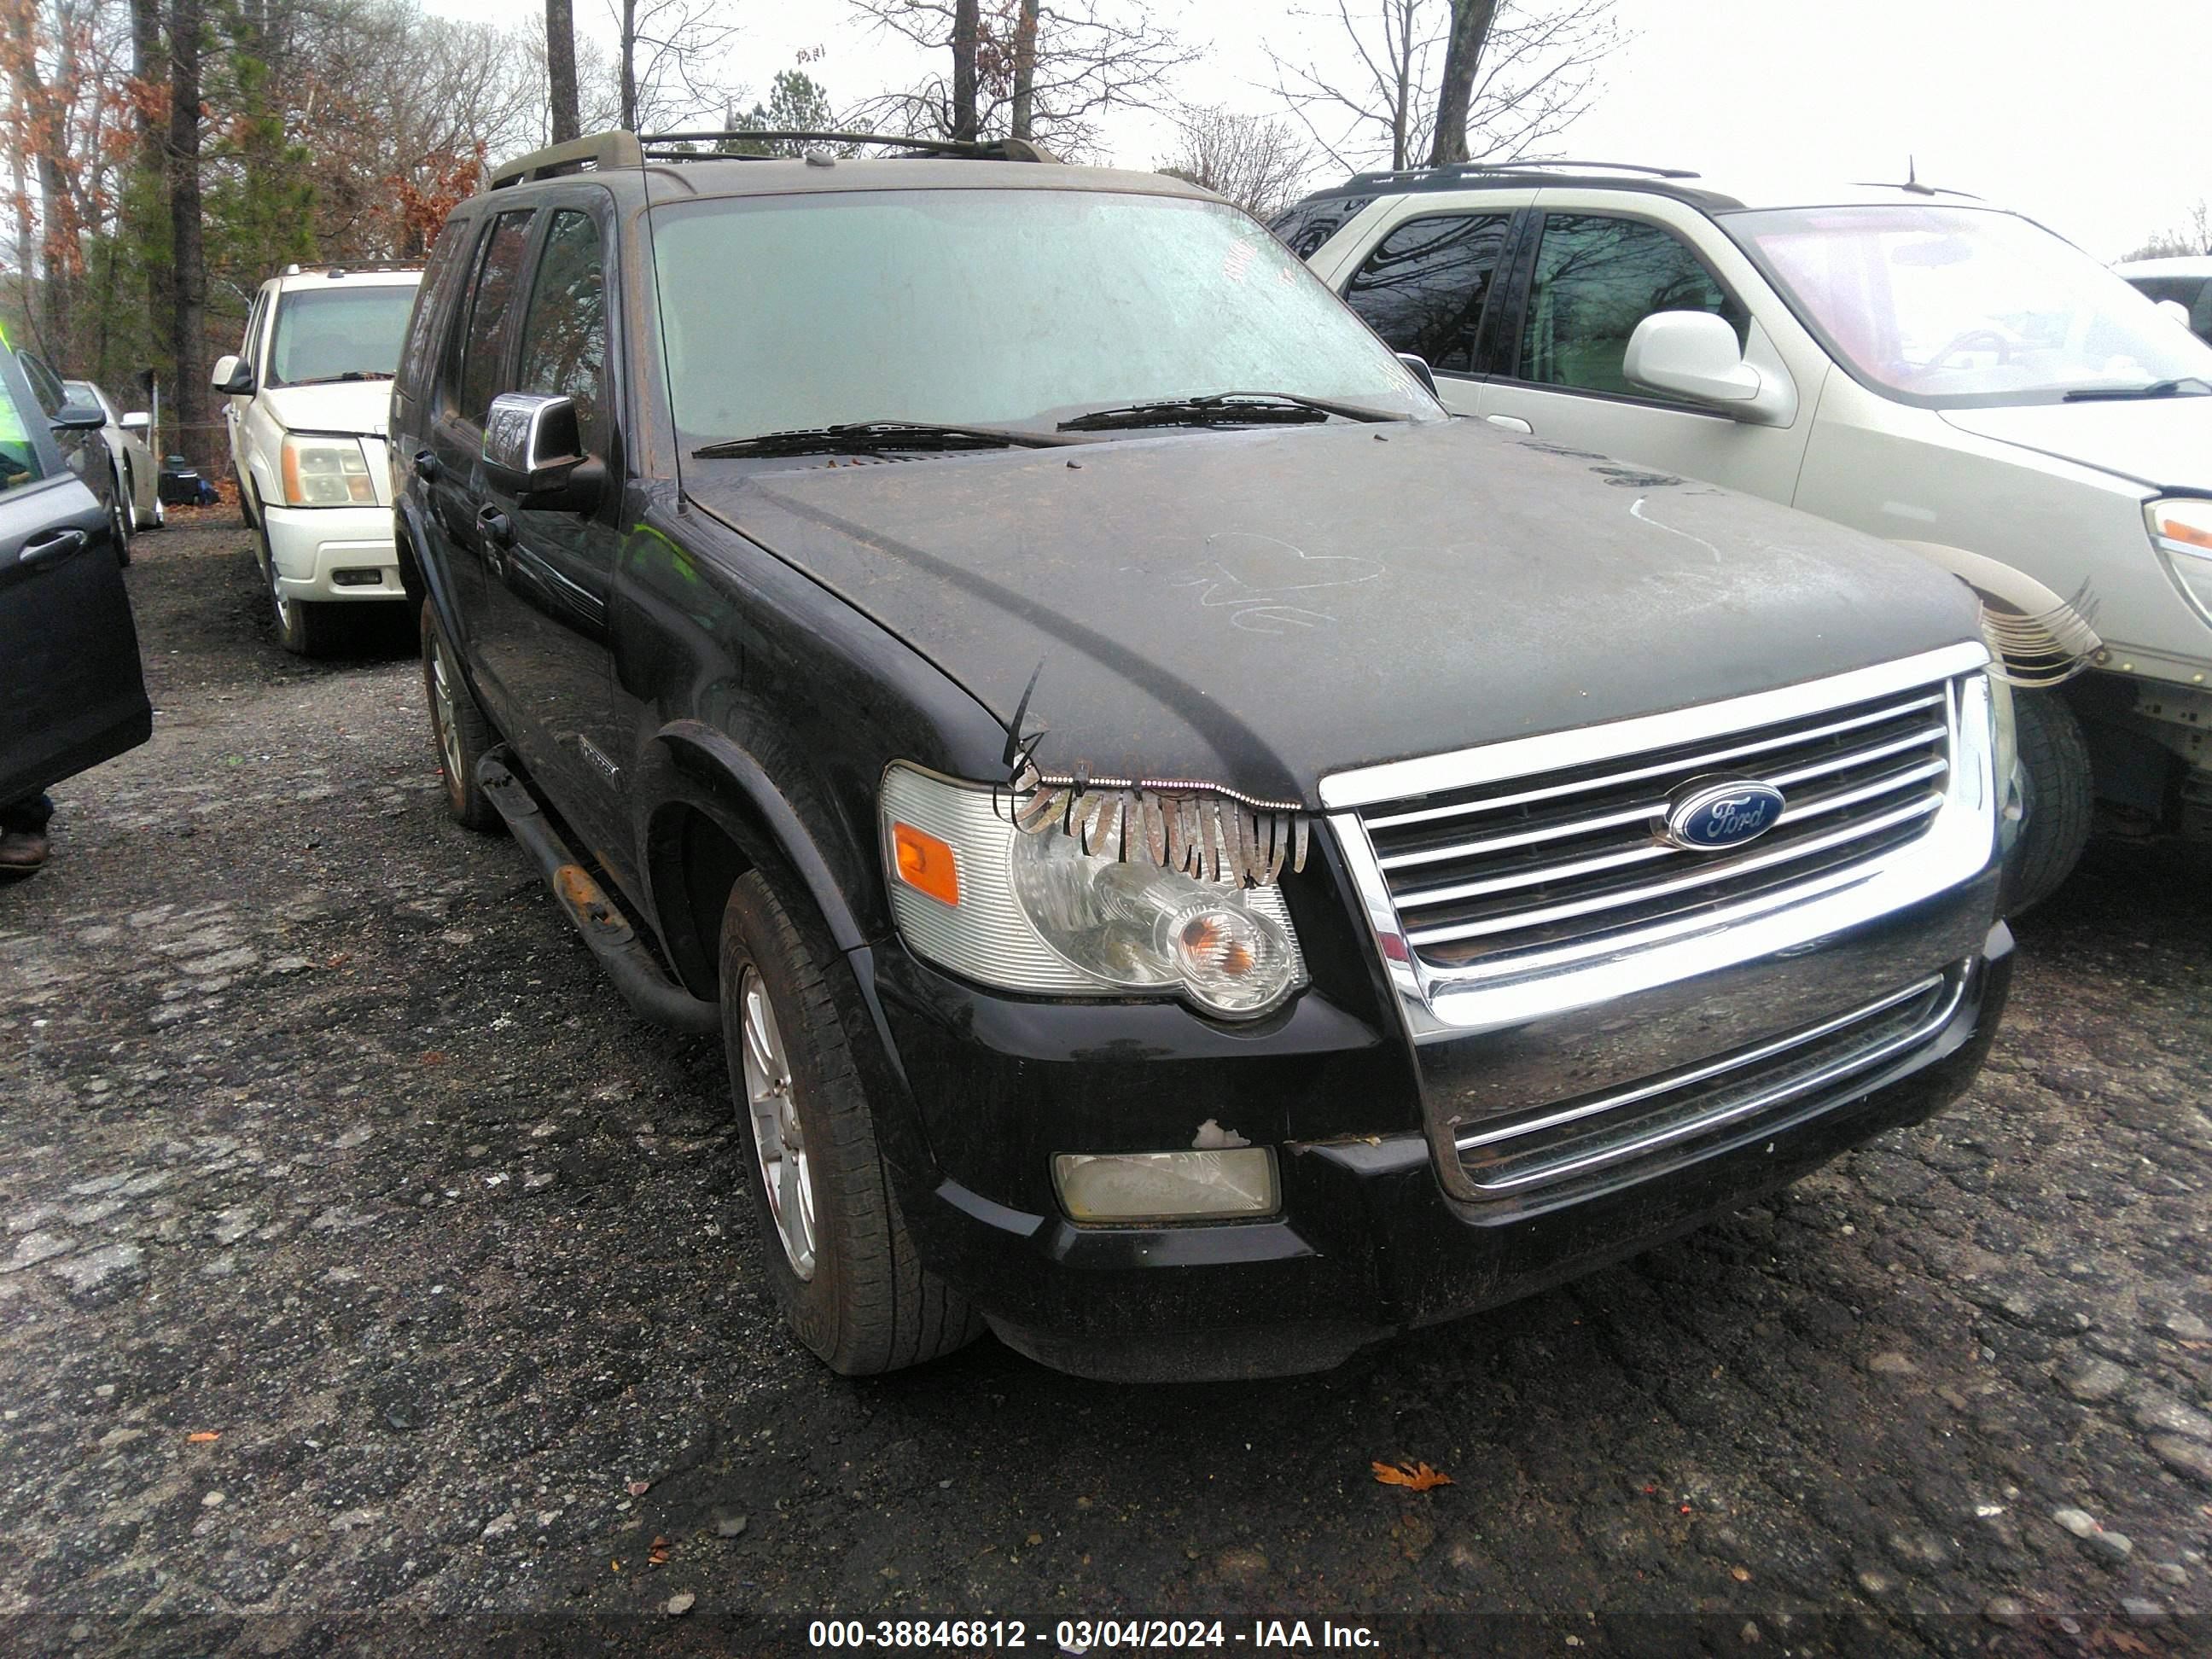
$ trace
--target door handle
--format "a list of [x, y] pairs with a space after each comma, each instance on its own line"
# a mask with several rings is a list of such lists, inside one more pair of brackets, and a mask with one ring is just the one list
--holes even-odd
[[1524, 434], [1533, 433], [1533, 428], [1528, 422], [1517, 416], [1500, 414], [1492, 414], [1484, 417], [1487, 423], [1505, 430]]
[[488, 506], [479, 511], [477, 520], [479, 531], [488, 543], [501, 548], [512, 545], [514, 536], [513, 524], [508, 516], [495, 507]]
[[418, 475], [427, 483], [436, 483], [444, 474], [443, 465], [431, 450], [424, 448], [415, 452], [413, 461]]
[[61, 531], [40, 539], [25, 543], [20, 551], [17, 562], [21, 566], [37, 568], [58, 563], [87, 545], [88, 538], [85, 531], [72, 528]]

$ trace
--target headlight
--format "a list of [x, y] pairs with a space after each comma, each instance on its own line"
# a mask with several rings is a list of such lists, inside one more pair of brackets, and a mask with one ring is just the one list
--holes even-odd
[[1217, 1018], [1249, 1018], [1277, 1008], [1305, 979], [1303, 960], [1279, 889], [1209, 882], [1139, 862], [1085, 854], [1073, 838], [1055, 830], [1028, 836], [1010, 823], [1007, 793], [896, 765], [886, 771], [881, 794], [882, 835], [893, 911], [903, 939], [922, 957], [969, 978], [1010, 991], [1060, 995], [1127, 992], [1178, 996]]
[[337, 507], [375, 504], [375, 495], [362, 444], [356, 439], [287, 435], [281, 447], [282, 483], [286, 504], [297, 507]]
[[2212, 622], [2212, 500], [2199, 498], [2173, 498], [2151, 501], [2144, 508], [2149, 532], [2172, 575], [2192, 605], [2209, 622]]

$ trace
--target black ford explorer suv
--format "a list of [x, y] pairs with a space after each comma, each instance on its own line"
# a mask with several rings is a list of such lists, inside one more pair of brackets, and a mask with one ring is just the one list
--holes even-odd
[[640, 1011], [725, 1041], [768, 1274], [801, 1340], [841, 1372], [876, 1372], [948, 1352], [983, 1328], [1049, 1364], [1111, 1379], [1249, 1376], [1322, 1367], [1390, 1333], [1489, 1307], [1697, 1224], [1956, 1096], [1979, 1066], [2006, 994], [2010, 942], [1996, 908], [2013, 810], [2010, 710], [1965, 586], [1905, 552], [1779, 507], [1449, 418], [1422, 382], [1253, 219], [1173, 178], [1060, 165], [1024, 146], [899, 145], [752, 161], [614, 134], [526, 156], [452, 216], [430, 258], [393, 393], [398, 535], [446, 786], [462, 823], [514, 827]]

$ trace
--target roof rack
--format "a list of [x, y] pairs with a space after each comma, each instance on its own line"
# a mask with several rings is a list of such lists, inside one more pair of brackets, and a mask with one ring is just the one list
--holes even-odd
[[[657, 153], [667, 146], [740, 141], [816, 142], [825, 144], [884, 146], [897, 148], [925, 155], [973, 159], [1057, 163], [1060, 157], [1043, 146], [1026, 139], [1007, 138], [970, 141], [849, 132], [797, 130], [714, 130], [644, 135], [638, 140], [642, 146], [655, 152], [654, 160], [683, 159], [683, 151], [672, 156]], [[714, 151], [698, 159], [732, 159], [732, 152]], [[788, 159], [735, 154], [734, 160]]]
[[1601, 171], [1626, 173], [1675, 180], [1700, 179], [1697, 171], [1666, 167], [1599, 161], [1527, 159], [1499, 161], [1472, 161], [1355, 175], [1352, 182], [1363, 185], [1403, 179], [1425, 179], [1457, 175], [1508, 175], [1527, 172]]
[[617, 167], [634, 168], [642, 164], [642, 150], [635, 133], [612, 131], [590, 135], [526, 154], [490, 171], [485, 187], [493, 191], [522, 183], [586, 170], [607, 170]]
[[678, 146], [737, 141], [817, 142], [823, 144], [885, 146], [923, 155], [1054, 163], [1060, 159], [1048, 149], [1028, 140], [1008, 138], [969, 141], [845, 132], [777, 130], [708, 130], [639, 135], [617, 130], [595, 134], [523, 155], [490, 171], [485, 187], [490, 191], [579, 172], [639, 167], [647, 161], [778, 159], [716, 150], [702, 153], [681, 149]]
[[366, 272], [418, 272], [424, 268], [422, 261], [384, 261], [368, 260], [313, 263], [290, 262], [283, 267], [279, 276], [289, 276], [320, 272], [334, 276]]

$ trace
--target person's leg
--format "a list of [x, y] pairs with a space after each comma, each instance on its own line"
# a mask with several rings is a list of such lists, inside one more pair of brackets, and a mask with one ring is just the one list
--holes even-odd
[[52, 800], [42, 793], [0, 808], [0, 875], [28, 875], [41, 867], [49, 855], [50, 845], [46, 830], [52, 811]]

